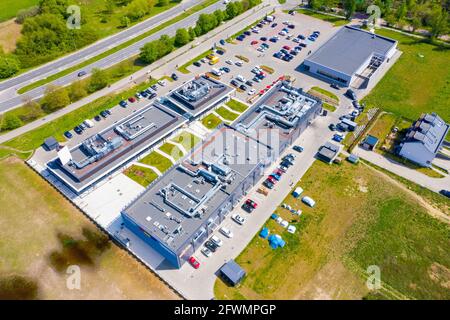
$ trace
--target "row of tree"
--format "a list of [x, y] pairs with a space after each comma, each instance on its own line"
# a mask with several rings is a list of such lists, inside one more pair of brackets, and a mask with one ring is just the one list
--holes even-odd
[[448, 1], [424, 0], [309, 0], [309, 6], [316, 10], [323, 10], [327, 11], [333, 8], [338, 8], [344, 11], [347, 18], [351, 18], [355, 12], [360, 12], [365, 13], [369, 5], [375, 5], [379, 7], [381, 12], [381, 16], [389, 26], [400, 28], [407, 28], [414, 32], [419, 29], [423, 28], [430, 31], [430, 35], [435, 38], [448, 33], [449, 29], [450, 15], [449, 17], [450, 4]]
[[217, 10], [209, 14], [201, 14], [198, 19], [194, 27], [191, 27], [187, 29], [183, 28], [178, 29], [174, 37], [171, 37], [164, 35], [159, 39], [146, 44], [141, 48], [140, 59], [145, 63], [149, 64], [157, 60], [171, 52], [174, 48], [183, 46], [193, 40], [197, 37], [207, 33], [218, 26], [224, 21], [229, 20], [249, 9], [261, 3], [261, 0], [242, 0], [228, 3], [225, 10]]

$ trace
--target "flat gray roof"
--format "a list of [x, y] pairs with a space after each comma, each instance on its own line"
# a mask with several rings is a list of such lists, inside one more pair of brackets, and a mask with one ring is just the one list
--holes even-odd
[[60, 162], [59, 158], [52, 159], [47, 165], [49, 169], [75, 191], [80, 192], [105, 175], [144, 150], [160, 141], [163, 137], [167, 135], [187, 121], [182, 117], [171, 110], [163, 106], [156, 102], [153, 102], [138, 112], [88, 138], [80, 144], [70, 150], [72, 161], [64, 165]]
[[224, 125], [217, 130], [202, 144], [198, 146], [178, 165], [173, 167], [152, 184], [121, 212], [136, 223], [140, 228], [175, 252], [184, 248], [191, 239], [195, 237], [211, 216], [218, 209], [223, 208], [229, 197], [246, 177], [262, 162], [267, 161], [271, 148], [257, 141], [229, 126]]
[[395, 40], [368, 32], [355, 27], [344, 26], [324, 44], [320, 47], [309, 57], [305, 61], [309, 61], [340, 72], [345, 74], [351, 76], [374, 54], [384, 57], [397, 43]]

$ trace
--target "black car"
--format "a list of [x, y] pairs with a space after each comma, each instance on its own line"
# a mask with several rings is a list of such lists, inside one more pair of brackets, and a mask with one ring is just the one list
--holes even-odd
[[289, 29], [294, 29], [295, 27], [295, 25], [291, 25], [293, 24], [289, 25], [288, 26]]
[[332, 123], [333, 124], [331, 124], [328, 126], [331, 131], [336, 131], [336, 125]]
[[353, 90], [350, 89], [349, 88], [345, 94], [346, 96], [352, 100], [357, 100], [356, 94], [355, 94]]
[[306, 47], [308, 46], [304, 43], [300, 43], [299, 46], [302, 47]]
[[141, 91], [140, 93], [144, 98], [148, 96], [148, 92], [144, 90], [145, 91]]
[[247, 89], [247, 87], [243, 84], [239, 86], [240, 89], [244, 91], [248, 90]]
[[111, 111], [108, 109], [107, 109], [103, 111], [105, 112], [105, 113], [109, 115], [111, 115]]
[[263, 41], [267, 41], [267, 37], [261, 37], [260, 40]]
[[217, 52], [216, 53], [220, 55], [223, 55], [224, 53], [224, 51], [219, 49], [215, 51]]
[[75, 129], [74, 130], [77, 134], [81, 134], [83, 131], [83, 129], [81, 127], [77, 126], [73, 128]]
[[87, 72], [85, 71], [81, 71], [78, 73], [78, 77], [81, 77], [87, 74]]
[[304, 35], [300, 34], [296, 37], [302, 40], [305, 40], [306, 38]]
[[201, 63], [199, 61], [195, 61], [193, 64], [194, 66], [201, 67]]
[[289, 168], [292, 164], [292, 163], [286, 160], [283, 160], [281, 163], [282, 166]]
[[448, 190], [443, 190], [445, 189], [441, 190], [440, 191], [439, 193], [449, 198], [450, 198], [450, 191]]
[[101, 111], [100, 114], [103, 118], [107, 118], [109, 115], [105, 110], [103, 111]]
[[235, 80], [233, 80], [235, 79], [231, 80], [230, 84], [231, 82], [231, 85], [238, 87], [236, 86], [239, 86], [239, 83]]
[[218, 247], [215, 243], [210, 240], [207, 240], [205, 243], [205, 247], [209, 249], [210, 251], [215, 252], [216, 252], [216, 251]]
[[177, 79], [178, 81], [178, 77], [174, 72], [171, 76], [172, 79], [176, 81]]
[[71, 139], [73, 136], [71, 132], [67, 131], [65, 133], [64, 131], [64, 136], [69, 139]]
[[227, 73], [229, 73], [231, 71], [230, 68], [223, 66], [225, 67], [223, 67], [220, 69]]
[[333, 88], [339, 90], [340, 88], [336, 83], [332, 83], [331, 86]]
[[101, 121], [101, 116], [100, 115], [96, 115], [94, 118], [94, 120], [98, 122]]
[[244, 32], [244, 34], [248, 36], [251, 35], [251, 32], [247, 30], [247, 31]]
[[158, 88], [155, 84], [150, 87], [155, 91], [159, 90], [158, 89]]
[[267, 179], [267, 181], [266, 179], [263, 183], [264, 186], [270, 189], [273, 189], [274, 185], [271, 181]]
[[156, 97], [158, 95], [155, 93], [153, 93], [149, 95], [148, 98], [148, 99], [152, 99]]
[[274, 23], [270, 26], [273, 28], [277, 26], [277, 23]]
[[249, 86], [253, 86], [253, 82], [250, 80], [248, 80], [244, 83]]

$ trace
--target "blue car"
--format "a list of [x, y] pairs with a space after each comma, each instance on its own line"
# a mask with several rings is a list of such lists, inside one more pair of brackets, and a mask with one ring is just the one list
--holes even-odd
[[73, 137], [72, 133], [68, 132], [70, 131], [65, 131], [67, 132], [64, 132], [64, 136], [69, 139], [71, 139]]
[[127, 102], [123, 100], [119, 102], [119, 104], [120, 106], [125, 108], [127, 106]]
[[224, 42], [226, 41], [222, 39], [218, 42], [223, 46], [227, 43]]
[[280, 175], [274, 173], [273, 172], [270, 176], [274, 178], [275, 180], [280, 181], [281, 177]]
[[300, 146], [296, 145], [293, 147], [293, 151], [294, 150], [298, 152], [303, 152], [304, 148]]
[[333, 140], [339, 142], [340, 142], [344, 139], [343, 136], [339, 134], [335, 134], [332, 139]]
[[77, 126], [74, 128], [74, 130], [77, 134], [81, 134], [83, 131], [83, 129], [81, 127]]

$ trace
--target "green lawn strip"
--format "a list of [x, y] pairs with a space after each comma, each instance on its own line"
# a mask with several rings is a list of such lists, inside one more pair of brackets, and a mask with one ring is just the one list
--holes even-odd
[[39, 0], [3, 0], [1, 1], [0, 2], [0, 22], [5, 21], [9, 19], [14, 18], [17, 14], [19, 10], [26, 9], [39, 4]]
[[10, 156], [12, 156], [14, 155], [24, 160], [28, 158], [32, 153], [32, 151], [24, 152], [18, 152], [17, 150], [13, 150], [8, 148], [0, 147], [0, 160], [2, 160]]
[[69, 130], [86, 119], [90, 119], [97, 115], [100, 111], [114, 107], [121, 101], [135, 94], [135, 92], [140, 91], [157, 82], [157, 80], [152, 80], [152, 81], [138, 85], [130, 89], [124, 91], [116, 95], [110, 95], [104, 96], [73, 111], [63, 116], [32, 130], [25, 133], [4, 143], [2, 145], [25, 151], [37, 149], [42, 144], [44, 140], [50, 136], [54, 136], [59, 141], [65, 141], [63, 134], [65, 131]]
[[248, 107], [247, 105], [236, 100], [234, 100], [232, 99], [225, 103], [231, 109], [237, 112], [241, 113], [245, 111]]
[[450, 69], [448, 65], [449, 49], [432, 44], [426, 41], [385, 29], [378, 29], [377, 34], [395, 39], [399, 42], [398, 47], [402, 54], [398, 60], [363, 101], [368, 106], [375, 106], [414, 121], [424, 112], [437, 112], [445, 121], [450, 122]]
[[158, 177], [158, 176], [152, 169], [144, 167], [137, 165], [132, 165], [123, 172], [126, 176], [143, 186], [146, 187]]
[[[380, 267], [382, 280], [392, 291], [411, 298], [428, 299], [449, 299], [449, 292], [441, 281], [435, 281], [443, 276], [450, 266], [450, 257], [446, 250], [450, 233], [449, 226], [434, 219], [416, 199], [372, 169], [362, 164], [354, 165], [344, 162], [340, 165], [327, 165], [317, 160], [297, 185], [305, 189], [304, 194], [316, 200], [315, 208], [308, 208], [289, 194], [282, 202], [304, 211], [300, 217], [291, 214], [288, 210], [278, 207], [275, 212], [297, 228], [296, 234], [290, 234], [270, 218], [265, 224], [272, 234], [279, 234], [286, 242], [285, 247], [274, 250], [270, 248], [268, 241], [256, 235], [236, 260], [248, 274], [237, 288], [228, 286], [218, 279], [215, 285], [215, 296], [219, 299], [294, 299], [313, 281], [319, 286], [324, 283], [332, 289], [325, 293], [351, 292], [354, 296], [346, 297], [352, 299], [360, 299], [368, 293], [365, 283], [366, 278], [353, 275], [350, 269], [340, 277], [333, 276], [329, 281], [321, 282], [318, 276], [325, 265], [335, 266], [334, 260], [341, 261], [348, 256], [364, 271], [372, 264]], [[436, 277], [429, 276], [434, 272]]]
[[43, 85], [53, 81], [75, 71], [80, 69], [106, 57], [135, 43], [167, 27], [201, 10], [218, 1], [219, 0], [206, 0], [198, 5], [186, 11], [172, 19], [163, 23], [152, 29], [142, 34], [100, 54], [89, 59], [79, 64], [52, 75], [48, 77], [32, 83], [19, 89], [17, 92], [21, 94]]
[[184, 74], [188, 74], [191, 72], [186, 68], [188, 67], [194, 63], [194, 62], [202, 59], [213, 52], [212, 49], [209, 50], [203, 53], [192, 59], [177, 69], [179, 71]]
[[157, 168], [162, 174], [164, 172], [172, 166], [172, 162], [167, 158], [157, 152], [153, 151], [148, 155], [140, 160], [140, 162]]
[[333, 100], [337, 103], [339, 103], [339, 98], [334, 94], [333, 93], [326, 90], [320, 87], [317, 86], [313, 87], [310, 89], [321, 94]]
[[188, 151], [194, 147], [195, 145], [201, 141], [201, 139], [193, 134], [189, 133], [190, 132], [183, 131], [182, 133], [172, 139], [172, 141], [173, 141], [180, 144], [184, 147], [186, 151]]
[[183, 153], [178, 146], [175, 145], [171, 143], [164, 143], [159, 149], [170, 156], [176, 161], [183, 157], [184, 154]]
[[323, 108], [331, 112], [334, 112], [337, 108], [334, 106], [325, 102], [323, 102], [322, 105]]
[[239, 115], [233, 112], [232, 112], [225, 108], [225, 107], [222, 106], [218, 108], [214, 111], [218, 114], [223, 118], [226, 120], [233, 121], [240, 116]]
[[314, 12], [309, 10], [301, 9], [296, 10], [296, 11], [302, 14], [310, 16], [315, 18], [320, 19], [333, 24], [335, 26], [341, 26], [345, 25], [349, 23], [349, 21], [344, 18], [337, 17], [320, 13]]
[[222, 124], [222, 120], [215, 115], [211, 113], [203, 118], [201, 122], [207, 128], [211, 130], [216, 128], [221, 122]]

